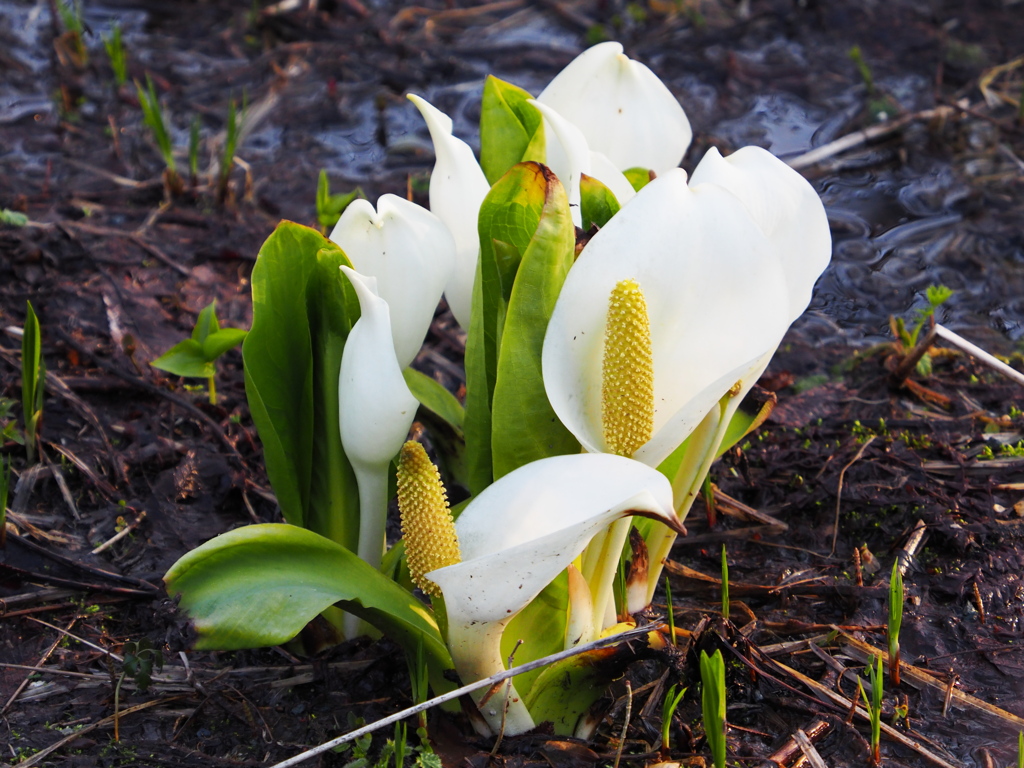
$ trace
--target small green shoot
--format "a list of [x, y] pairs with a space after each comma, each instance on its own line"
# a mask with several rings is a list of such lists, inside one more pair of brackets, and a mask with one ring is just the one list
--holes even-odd
[[[415, 654], [407, 654], [407, 661], [410, 679], [412, 699], [414, 704], [424, 703], [429, 697], [429, 671], [423, 647], [422, 639], [418, 639]], [[426, 734], [427, 724], [427, 713], [424, 711], [418, 714], [418, 730]]]
[[217, 185], [217, 200], [223, 203], [227, 198], [229, 176], [234, 165], [234, 159], [238, 142], [241, 122], [235, 101], [231, 99], [229, 106], [224, 147], [221, 160]]
[[0, 456], [0, 549], [6, 546], [6, 515], [10, 484], [10, 460]]
[[899, 558], [893, 565], [890, 582], [889, 597], [889, 612], [887, 629], [890, 679], [895, 686], [900, 686], [900, 652], [899, 635], [903, 616], [904, 596], [903, 578], [899, 566]]
[[7, 398], [0, 398], [0, 447], [9, 440], [20, 445], [24, 445], [24, 435], [17, 427], [17, 419], [15, 415], [15, 406], [17, 401]]
[[[932, 285], [927, 288], [925, 297], [928, 305], [914, 312], [913, 327], [908, 332], [905, 321], [901, 318], [891, 318], [890, 323], [893, 334], [898, 340], [903, 349], [908, 352], [917, 346], [921, 330], [932, 319], [937, 308], [947, 301], [953, 294], [953, 290], [943, 285]], [[925, 354], [921, 358], [916, 367], [916, 372], [923, 377], [931, 374], [932, 366], [931, 355]]]
[[58, 43], [58, 51], [64, 51], [70, 56], [73, 63], [80, 69], [84, 69], [88, 63], [88, 51], [84, 43], [85, 27], [81, 0], [58, 0], [57, 9], [64, 31]]
[[363, 191], [358, 187], [346, 194], [330, 194], [329, 181], [326, 170], [321, 169], [319, 176], [316, 197], [317, 219], [323, 234], [328, 234], [338, 222], [342, 213], [354, 199], [364, 197]]
[[164, 178], [169, 192], [176, 194], [181, 192], [182, 188], [181, 182], [176, 169], [172, 143], [151, 77], [147, 73], [145, 89], [136, 79], [135, 83], [140, 104], [143, 111], [143, 121], [150, 129], [166, 166]]
[[25, 214], [5, 208], [0, 209], [0, 224], [4, 224], [15, 227], [23, 227], [27, 225], [29, 220]]
[[46, 371], [41, 349], [41, 331], [38, 319], [30, 302], [27, 302], [27, 309], [22, 338], [22, 396], [25, 436], [25, 445], [29, 463], [34, 463], [43, 413], [43, 397]]
[[726, 757], [726, 701], [724, 661], [720, 650], [716, 650], [713, 656], [708, 656], [705, 650], [701, 652], [700, 667], [702, 686], [702, 706], [704, 730], [712, 755], [715, 768], [724, 768]]
[[875, 86], [871, 70], [864, 58], [862, 51], [858, 45], [854, 45], [848, 52], [848, 56], [858, 70], [869, 96], [874, 96], [875, 92]]
[[883, 665], [881, 656], [876, 656], [873, 664], [869, 662], [867, 670], [872, 691], [870, 702], [865, 692], [861, 679], [858, 677], [858, 692], [868, 711], [871, 729], [871, 739], [872, 761], [874, 765], [878, 765], [881, 759], [880, 752], [881, 721], [883, 690]]
[[721, 550], [721, 587], [722, 605], [721, 610], [723, 619], [728, 620], [730, 615], [729, 580], [729, 570], [727, 558], [727, 552], [724, 543]]
[[667, 760], [671, 749], [671, 725], [676, 710], [683, 697], [688, 689], [674, 684], [668, 689], [662, 707], [662, 741], [660, 749], [660, 753], [663, 760]]
[[114, 740], [119, 742], [119, 696], [121, 685], [126, 677], [132, 678], [141, 692], [147, 690], [152, 681], [152, 674], [154, 667], [160, 671], [163, 666], [163, 656], [159, 648], [155, 648], [147, 637], [137, 642], [125, 642], [123, 649], [123, 660], [122, 671], [115, 686], [114, 697]]
[[188, 164], [191, 184], [195, 185], [198, 174], [198, 162], [201, 121], [198, 115], [194, 116], [190, 128], [188, 154]]
[[122, 30], [120, 24], [115, 22], [111, 28], [110, 36], [102, 36], [104, 47], [113, 72], [117, 88], [124, 86], [127, 80], [127, 61], [126, 54], [122, 39]]
[[221, 329], [216, 316], [216, 300], [200, 312], [190, 338], [180, 342], [158, 358], [150, 362], [152, 366], [178, 376], [201, 378], [206, 378], [208, 383], [209, 400], [210, 404], [216, 404], [215, 360], [223, 354], [243, 341], [247, 332], [241, 329], [229, 328]]
[[[1018, 743], [1017, 768], [1024, 768], [1024, 731], [1019, 732]], [[1021, 99], [1024, 99], [1023, 95]]]

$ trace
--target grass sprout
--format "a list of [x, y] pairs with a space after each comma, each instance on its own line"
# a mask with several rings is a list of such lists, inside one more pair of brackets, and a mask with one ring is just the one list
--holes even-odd
[[872, 691], [870, 701], [864, 690], [862, 680], [858, 678], [858, 692], [868, 711], [871, 730], [871, 738], [872, 762], [877, 766], [880, 762], [880, 744], [883, 689], [883, 668], [881, 656], [876, 656], [874, 662], [866, 666]]
[[243, 93], [243, 104], [241, 112], [241, 116], [234, 100], [230, 100], [226, 129], [225, 139], [217, 183], [217, 198], [219, 202], [224, 202], [227, 197], [229, 176], [234, 166], [234, 159], [237, 148], [242, 120], [244, 118], [245, 98]]
[[666, 575], [665, 580], [665, 584], [667, 611], [667, 622], [669, 627], [669, 631], [672, 644], [676, 645], [675, 619], [674, 614], [674, 607], [672, 599], [671, 588], [668, 576]]
[[195, 115], [191, 124], [189, 136], [188, 161], [190, 180], [193, 185], [196, 183], [198, 172], [198, 166], [199, 146], [201, 122], [199, 116]]
[[662, 741], [660, 752], [663, 759], [667, 759], [671, 746], [670, 738], [672, 721], [676, 710], [683, 697], [687, 691], [687, 687], [680, 687], [673, 683], [668, 690], [663, 701], [662, 708]]
[[317, 219], [323, 233], [327, 234], [337, 223], [341, 215], [351, 202], [357, 198], [365, 196], [361, 188], [357, 187], [349, 193], [330, 194], [329, 181], [326, 170], [321, 169], [319, 176], [316, 197]]
[[175, 194], [180, 193], [182, 188], [173, 153], [173, 146], [156, 93], [152, 79], [147, 73], [145, 89], [136, 79], [135, 83], [140, 104], [143, 111], [143, 121], [150, 129], [165, 164], [165, 181], [169, 191]]
[[30, 302], [28, 301], [22, 339], [22, 400], [25, 430], [25, 444], [29, 463], [34, 463], [39, 431], [41, 425], [43, 412], [43, 396], [46, 371], [41, 352], [41, 331], [37, 316]]
[[115, 83], [118, 88], [124, 86], [127, 80], [127, 58], [122, 39], [122, 29], [119, 23], [114, 22], [109, 36], [102, 36], [103, 44], [115, 78]]
[[904, 588], [902, 574], [899, 568], [898, 558], [893, 567], [890, 581], [887, 632], [889, 660], [889, 674], [894, 686], [900, 686], [900, 649], [899, 636], [903, 617], [904, 597]]
[[704, 728], [707, 741], [712, 754], [713, 762], [716, 768], [724, 768], [726, 756], [726, 743], [725, 738], [726, 716], [725, 668], [721, 650], [716, 650], [713, 656], [709, 656], [705, 651], [701, 652], [700, 667], [702, 686], [702, 707]]
[[84, 69], [88, 63], [88, 51], [84, 43], [84, 37], [85, 29], [82, 4], [80, 0], [58, 0], [56, 6], [61, 25], [65, 31], [55, 43], [59, 55], [64, 54], [78, 69]]

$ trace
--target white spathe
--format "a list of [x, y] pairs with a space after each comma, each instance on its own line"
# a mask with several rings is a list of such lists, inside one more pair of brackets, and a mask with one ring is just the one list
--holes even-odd
[[340, 246], [359, 273], [376, 278], [377, 294], [388, 303], [395, 351], [401, 368], [406, 368], [420, 351], [438, 303], [453, 270], [455, 255], [455, 243], [450, 231], [439, 218], [425, 208], [392, 194], [385, 194], [378, 199], [376, 209], [367, 200], [355, 199], [345, 210], [329, 238]]
[[441, 219], [451, 232], [455, 242], [455, 262], [445, 293], [448, 304], [458, 323], [465, 329], [469, 329], [473, 287], [480, 250], [477, 224], [480, 206], [490, 187], [470, 147], [463, 141], [453, 136], [451, 119], [419, 96], [411, 94], [408, 97], [421, 113], [428, 127], [435, 151], [435, 164], [431, 175], [429, 196], [431, 211]]
[[635, 167], [651, 169], [660, 175], [679, 165], [692, 139], [692, 130], [683, 108], [661, 80], [646, 65], [626, 57], [619, 42], [605, 42], [586, 50], [557, 75], [538, 97], [539, 102], [551, 108], [582, 131], [591, 150], [606, 156], [620, 172]]
[[831, 237], [827, 216], [819, 197], [811, 185], [803, 176], [763, 148], [748, 145], [725, 158], [714, 148], [709, 149], [693, 173], [689, 185], [715, 184], [726, 189], [740, 199], [754, 220], [773, 244], [780, 256], [790, 294], [790, 319], [795, 320], [807, 308], [815, 282], [828, 264], [831, 256]]
[[544, 120], [547, 151], [546, 158], [547, 164], [566, 187], [574, 224], [581, 227], [581, 174], [595, 178], [611, 190], [619, 204], [623, 205], [635, 196], [635, 191], [626, 177], [606, 156], [590, 150], [586, 137], [579, 127], [567, 120], [551, 107], [535, 100], [529, 101], [540, 112]]
[[387, 474], [390, 463], [406, 439], [419, 403], [409, 390], [395, 354], [387, 302], [376, 294], [376, 279], [364, 276], [344, 265], [342, 270], [351, 282], [359, 299], [362, 314], [349, 333], [342, 355], [339, 380], [340, 434], [343, 447], [356, 475], [360, 498], [359, 556], [375, 567], [379, 568], [385, 543], [385, 524], [387, 508]]
[[567, 276], [547, 330], [542, 356], [546, 392], [558, 417], [588, 451], [606, 452], [601, 413], [602, 363], [608, 299], [615, 284], [624, 279], [636, 280], [645, 296], [649, 314], [654, 373], [654, 436], [634, 454], [634, 458], [656, 467], [681, 443], [734, 384], [751, 385], [767, 352], [773, 351], [791, 321], [789, 284], [779, 254], [736, 197], [717, 185], [687, 186], [685, 172], [675, 169], [647, 184], [588, 244]]
[[[505, 475], [477, 496], [455, 522], [463, 561], [425, 574], [441, 587], [448, 617], [448, 642], [456, 669], [464, 682], [480, 679], [505, 669], [499, 643], [506, 624], [579, 555], [594, 535], [615, 520], [638, 512], [674, 525], [671, 487], [666, 478], [652, 468], [626, 458], [604, 454], [577, 454], [537, 460]], [[504, 721], [505, 733], [512, 735], [533, 727], [533, 722], [513, 687]], [[480, 710], [496, 733], [502, 725], [503, 695], [495, 695]], [[486, 692], [481, 692], [476, 699], [479, 703]]]

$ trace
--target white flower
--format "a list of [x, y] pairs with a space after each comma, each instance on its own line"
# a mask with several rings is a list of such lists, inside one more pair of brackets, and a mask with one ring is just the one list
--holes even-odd
[[360, 302], [361, 316], [349, 333], [342, 355], [339, 382], [340, 429], [342, 444], [358, 480], [360, 504], [359, 556], [375, 567], [380, 567], [385, 541], [385, 523], [387, 507], [387, 475], [390, 463], [405, 441], [419, 404], [407, 387], [394, 350], [388, 304], [375, 293], [375, 278], [363, 276], [346, 266], [341, 266], [355, 289]]
[[[613, 521], [634, 514], [653, 517], [675, 527], [671, 486], [659, 472], [634, 461], [618, 456], [577, 454], [534, 461], [502, 477], [477, 496], [455, 522], [463, 561], [425, 574], [442, 589], [448, 617], [448, 642], [457, 671], [464, 682], [480, 679], [505, 669], [500, 647], [501, 634], [508, 622], [532, 600], [579, 555], [593, 536]], [[520, 733], [535, 726], [513, 687], [504, 723], [506, 734]], [[496, 733], [502, 725], [503, 693], [491, 696], [480, 710]]]
[[626, 57], [619, 42], [606, 42], [586, 50], [557, 75], [538, 97], [540, 103], [553, 109], [582, 132], [590, 149], [608, 158], [613, 166], [621, 171], [636, 167], [651, 169], [660, 175], [679, 165], [692, 139], [692, 131], [684, 110], [669, 90], [646, 65]]
[[367, 200], [355, 199], [345, 210], [331, 234], [331, 239], [340, 246], [359, 273], [376, 278], [377, 292], [388, 304], [395, 351], [401, 368], [407, 367], [419, 352], [454, 264], [455, 245], [451, 233], [438, 217], [420, 206], [394, 195], [386, 194], [378, 199], [376, 211]]
[[431, 211], [443, 221], [454, 237], [456, 252], [454, 267], [445, 290], [445, 295], [452, 313], [463, 328], [468, 329], [470, 324], [472, 295], [480, 249], [477, 223], [480, 206], [490, 187], [470, 147], [463, 141], [453, 136], [451, 119], [418, 96], [410, 94], [408, 98], [416, 105], [426, 121], [435, 150], [435, 164], [431, 177], [429, 194]]

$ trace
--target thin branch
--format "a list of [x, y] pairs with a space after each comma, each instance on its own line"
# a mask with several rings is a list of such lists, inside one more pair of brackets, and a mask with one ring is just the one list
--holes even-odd
[[479, 689], [491, 686], [517, 675], [537, 669], [592, 650], [611, 646], [646, 635], [650, 632], [663, 627], [662, 623], [652, 623], [618, 634], [575, 647], [522, 665], [474, 682], [452, 691], [406, 709], [301, 753], [287, 760], [277, 763], [269, 768], [290, 768], [340, 745], [354, 740], [364, 735], [381, 729], [433, 707], [458, 698]]

